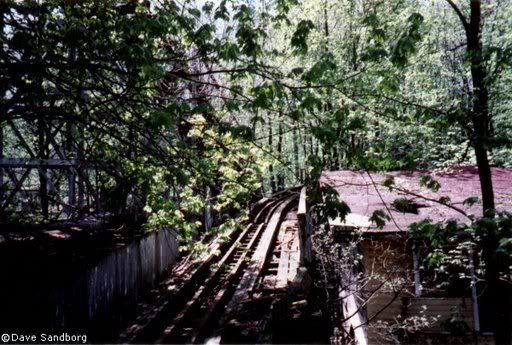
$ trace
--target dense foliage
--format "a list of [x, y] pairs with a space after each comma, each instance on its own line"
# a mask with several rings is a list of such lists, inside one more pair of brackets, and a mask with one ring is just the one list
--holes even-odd
[[[512, 68], [512, 2], [388, 0], [164, 1], [73, 1], [53, 0], [45, 1], [5, 1], [0, 4], [0, 97], [0, 158], [79, 160], [81, 178], [76, 216], [93, 213], [143, 215], [147, 230], [174, 225], [188, 245], [201, 234], [227, 230], [241, 224], [251, 198], [302, 182], [317, 187], [322, 169], [352, 168], [382, 171], [386, 170], [442, 167], [458, 164], [475, 164], [479, 167], [485, 216], [468, 225], [419, 223], [410, 228], [414, 238], [427, 242], [433, 251], [424, 258], [426, 263], [440, 267], [447, 262], [442, 248], [463, 232], [469, 242], [462, 252], [481, 250], [481, 277], [493, 288], [510, 273], [510, 214], [495, 215], [489, 165], [512, 167]], [[26, 174], [0, 170], [1, 217], [16, 217], [15, 193], [8, 193], [25, 183], [39, 188], [41, 212], [36, 208], [24, 219], [32, 222], [62, 217], [58, 211], [75, 205], [61, 195], [66, 189], [64, 170], [40, 168]], [[317, 200], [321, 217], [350, 211], [330, 189], [323, 188]], [[390, 218], [383, 212], [374, 214], [371, 220], [381, 226]], [[408, 209], [407, 200], [396, 200], [395, 208]], [[436, 188], [434, 180], [424, 180], [428, 188]]]

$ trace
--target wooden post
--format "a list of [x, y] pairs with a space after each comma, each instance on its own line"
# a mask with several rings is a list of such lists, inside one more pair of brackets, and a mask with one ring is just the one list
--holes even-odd
[[311, 221], [307, 207], [307, 188], [304, 186], [301, 190], [297, 214], [299, 225], [300, 256], [300, 266], [309, 266], [311, 262], [312, 249], [311, 236]]
[[[65, 145], [62, 145], [65, 149], [64, 157], [61, 157], [61, 159], [70, 158], [76, 159], [76, 153], [73, 140], [74, 137], [75, 127], [72, 121], [66, 122], [66, 128]], [[76, 205], [76, 194], [75, 189], [76, 169], [69, 168], [67, 176], [68, 190], [68, 204], [73, 207], [68, 207], [68, 216], [72, 216], [73, 208]], [[68, 63], [72, 64], [76, 62], [77, 52], [77, 48], [72, 46], [68, 48]], [[55, 148], [57, 151], [58, 149], [56, 146]]]
[[471, 290], [473, 307], [473, 311], [474, 331], [477, 333], [481, 332], [480, 331], [479, 308], [477, 291], [476, 282], [476, 276], [475, 272], [473, 256], [473, 252], [471, 250], [468, 256], [469, 260], [469, 266], [471, 277]]
[[420, 297], [422, 292], [421, 277], [420, 278], [419, 265], [419, 260], [418, 249], [416, 244], [414, 244], [412, 249], [413, 253], [413, 267], [414, 281], [415, 295], [416, 297]]
[[[68, 204], [74, 207], [76, 203], [75, 182], [75, 169], [68, 169], [67, 179], [68, 185]], [[73, 124], [69, 123], [68, 122], [66, 130], [66, 153], [67, 158], [70, 158], [73, 151], [73, 136], [74, 128]], [[72, 208], [68, 208], [68, 215], [72, 215]]]
[[[44, 219], [48, 219], [49, 215], [49, 203], [48, 199], [47, 176], [46, 171], [47, 171], [45, 167], [41, 167], [39, 170], [39, 183], [40, 181], [39, 192], [41, 205], [41, 209], [42, 215]], [[38, 134], [38, 159], [47, 159], [47, 150], [45, 137], [46, 131], [46, 125], [44, 119], [40, 118], [38, 121], [38, 126], [37, 130]]]

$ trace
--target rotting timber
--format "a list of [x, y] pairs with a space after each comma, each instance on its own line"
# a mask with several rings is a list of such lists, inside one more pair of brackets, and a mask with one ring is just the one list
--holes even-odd
[[[305, 187], [295, 187], [275, 194], [258, 202], [253, 206], [248, 224], [240, 229], [229, 232], [227, 241], [214, 240], [210, 245], [210, 254], [200, 262], [184, 258], [155, 292], [153, 300], [144, 305], [138, 318], [127, 327], [118, 340], [124, 343], [143, 342], [170, 343], [238, 343], [299, 341], [297, 329], [301, 322], [311, 322], [311, 311], [307, 301], [310, 279], [305, 266], [308, 255], [304, 255], [306, 235], [298, 235], [308, 227], [298, 219], [306, 220], [306, 196]], [[285, 328], [291, 329], [286, 333]]]

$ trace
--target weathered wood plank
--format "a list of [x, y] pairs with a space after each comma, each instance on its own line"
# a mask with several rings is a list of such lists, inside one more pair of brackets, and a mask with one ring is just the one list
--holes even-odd
[[252, 294], [253, 289], [265, 263], [271, 252], [272, 247], [271, 244], [277, 235], [279, 227], [283, 219], [283, 215], [297, 197], [294, 195], [281, 203], [273, 213], [253, 255], [240, 282], [237, 287], [236, 292], [228, 306], [227, 310], [227, 314], [232, 314], [232, 311], [237, 310], [242, 302], [248, 299]]
[[307, 188], [305, 187], [304, 186], [301, 190], [299, 200], [297, 215], [299, 219], [299, 221], [305, 221], [306, 213], [307, 212], [306, 199]]
[[307, 264], [310, 262], [311, 256], [311, 249], [308, 242], [308, 235], [307, 230], [308, 230], [307, 199], [307, 188], [304, 186], [301, 190], [297, 214], [299, 228], [298, 233], [300, 249], [300, 265]]
[[283, 230], [283, 235], [281, 241], [281, 247], [278, 270], [276, 280], [276, 288], [280, 289], [281, 288], [285, 288], [288, 282], [288, 277], [290, 257], [292, 256], [291, 249], [291, 241], [293, 241], [293, 232], [287, 227]]
[[[293, 241], [291, 247], [291, 248], [293, 255], [290, 256], [289, 263], [288, 272], [288, 276], [287, 278], [288, 282], [294, 282], [297, 276], [298, 271], [300, 266], [300, 256], [301, 254], [300, 243], [297, 235], [293, 236]], [[298, 233], [298, 229], [297, 232], [295, 233]]]

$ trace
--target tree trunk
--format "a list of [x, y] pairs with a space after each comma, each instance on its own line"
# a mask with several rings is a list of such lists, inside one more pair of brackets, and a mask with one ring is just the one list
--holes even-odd
[[[470, 0], [470, 16], [469, 20], [452, 0], [446, 0], [459, 18], [465, 30], [467, 42], [467, 56], [471, 68], [473, 99], [471, 115], [471, 121], [473, 125], [473, 143], [477, 164], [481, 188], [483, 212], [484, 217], [494, 217], [495, 207], [491, 170], [488, 158], [487, 143], [490, 132], [490, 123], [488, 88], [486, 84], [487, 74], [482, 48], [482, 33], [481, 0]], [[509, 321], [511, 315], [506, 288], [500, 280], [496, 254], [498, 243], [498, 238], [495, 225], [483, 223], [482, 258], [485, 263], [485, 278], [487, 285], [484, 294], [488, 301], [491, 312], [485, 317], [491, 318], [490, 323], [494, 327], [496, 345], [510, 344], [511, 336]]]
[[[488, 88], [486, 84], [487, 74], [482, 48], [482, 33], [481, 0], [471, 0], [470, 22], [464, 22], [467, 40], [467, 55], [470, 63], [473, 88], [473, 107], [471, 115], [471, 119], [473, 126], [473, 143], [477, 163], [481, 189], [483, 212], [484, 217], [494, 217], [495, 203], [491, 171], [488, 156], [487, 144], [490, 132], [490, 122]], [[487, 284], [487, 295], [493, 311], [492, 316], [493, 320], [496, 344], [510, 344], [511, 337], [509, 321], [510, 314], [508, 304], [504, 302], [504, 290], [500, 281], [496, 255], [498, 240], [495, 225], [486, 226], [483, 242], [482, 255], [485, 262], [485, 276]]]
[[[284, 117], [282, 112], [280, 112], [279, 117], [278, 133], [278, 137], [277, 154], [280, 160], [283, 161], [283, 157], [282, 153], [283, 149], [283, 123]], [[278, 189], [280, 190], [284, 189], [285, 181], [284, 173], [281, 168], [280, 170], [281, 170], [278, 174], [277, 179]]]
[[301, 183], [302, 181], [302, 177], [300, 173], [299, 151], [298, 136], [298, 130], [296, 125], [294, 125], [293, 133], [292, 134], [293, 138], [293, 142], [294, 162], [294, 169], [297, 181], [297, 182]]
[[484, 215], [494, 210], [494, 195], [490, 168], [486, 144], [490, 132], [489, 127], [490, 122], [488, 108], [488, 91], [486, 83], [487, 74], [482, 53], [481, 4], [481, 0], [471, 0], [471, 17], [466, 30], [467, 40], [467, 52], [471, 65], [471, 72], [473, 84], [473, 103], [472, 120], [474, 128], [474, 146], [480, 180]]
[[[271, 163], [269, 166], [270, 186], [271, 192], [273, 193], [277, 190], [276, 185], [275, 177], [274, 176], [273, 166]], [[268, 144], [271, 151], [273, 150], [273, 139], [272, 126], [272, 122], [270, 118], [269, 117], [268, 124]]]

